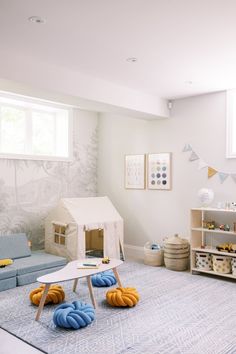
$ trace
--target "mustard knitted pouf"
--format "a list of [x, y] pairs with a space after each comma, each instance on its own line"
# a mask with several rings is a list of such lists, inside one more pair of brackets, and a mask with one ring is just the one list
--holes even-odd
[[[65, 294], [63, 288], [59, 285], [51, 285], [48, 292], [45, 302], [45, 304], [52, 303], [52, 304], [56, 304], [60, 303], [64, 300], [65, 296]], [[41, 286], [31, 291], [31, 292], [29, 296], [30, 300], [34, 305], [39, 306], [40, 301], [45, 287], [46, 286], [42, 285]]]
[[110, 290], [106, 293], [106, 299], [108, 303], [112, 306], [119, 307], [132, 307], [136, 305], [138, 303], [139, 299], [139, 295], [136, 289], [134, 288], [123, 288], [118, 287], [118, 288]]

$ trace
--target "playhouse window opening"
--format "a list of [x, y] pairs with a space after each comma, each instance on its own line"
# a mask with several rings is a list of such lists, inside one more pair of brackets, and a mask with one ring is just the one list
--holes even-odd
[[54, 228], [54, 243], [65, 246], [66, 244], [66, 226], [55, 224], [53, 224]]

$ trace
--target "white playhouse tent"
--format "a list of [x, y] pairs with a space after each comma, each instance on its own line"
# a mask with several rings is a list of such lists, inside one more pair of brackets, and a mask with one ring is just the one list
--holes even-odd
[[86, 231], [97, 230], [103, 230], [103, 255], [112, 258], [120, 259], [120, 249], [123, 254], [123, 220], [112, 204], [108, 197], [91, 197], [87, 198], [65, 198], [61, 199], [56, 207], [48, 215], [45, 222], [45, 250], [50, 253], [66, 257], [69, 261], [86, 257], [85, 237]]

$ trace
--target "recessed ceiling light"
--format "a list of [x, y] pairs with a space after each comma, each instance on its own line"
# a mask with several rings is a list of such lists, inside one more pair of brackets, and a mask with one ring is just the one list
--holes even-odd
[[186, 83], [184, 84], [192, 85], [193, 83], [193, 81], [189, 80], [188, 80], [184, 82]]
[[34, 23], [43, 24], [47, 21], [46, 20], [38, 16], [32, 16], [28, 18], [28, 21]]
[[133, 63], [137, 62], [137, 58], [135, 57], [130, 57], [125, 60], [128, 62]]

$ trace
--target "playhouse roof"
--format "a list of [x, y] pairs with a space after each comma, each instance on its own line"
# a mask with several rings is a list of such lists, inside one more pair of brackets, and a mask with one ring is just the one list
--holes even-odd
[[80, 225], [86, 225], [99, 223], [119, 221], [123, 219], [121, 217], [111, 202], [108, 197], [89, 197], [87, 198], [64, 198], [61, 200], [64, 205], [75, 221]]

